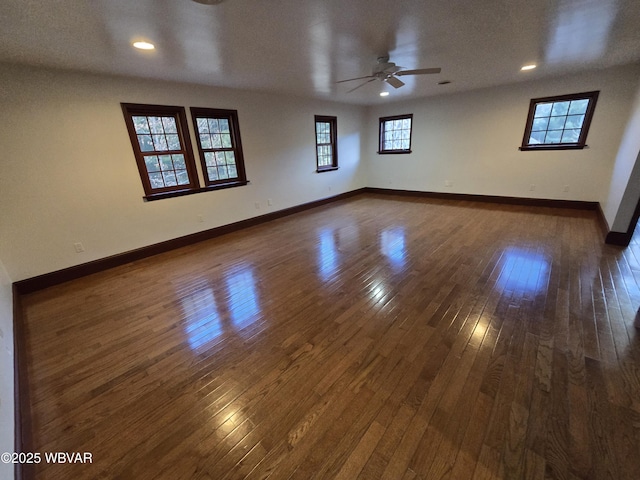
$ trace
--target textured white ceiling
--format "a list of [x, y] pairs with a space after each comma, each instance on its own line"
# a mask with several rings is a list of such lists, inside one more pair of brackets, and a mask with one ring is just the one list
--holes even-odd
[[[0, 0], [0, 61], [15, 62], [103, 73], [117, 74], [283, 93], [360, 104], [372, 104], [471, 89], [640, 61], [640, 0], [227, 0], [218, 5], [204, 5], [188, 0]], [[441, 74], [402, 78], [406, 85], [397, 90], [377, 80], [349, 94], [345, 93], [359, 83], [335, 84], [337, 80], [370, 74], [378, 56], [389, 54], [392, 62], [409, 69], [441, 66]], [[143, 38], [157, 45], [155, 52], [133, 50], [130, 42]], [[521, 65], [536, 62], [540, 67], [528, 73], [520, 72]], [[383, 88], [392, 94], [382, 100], [378, 94]], [[436, 83], [445, 79], [453, 82], [447, 86]]]

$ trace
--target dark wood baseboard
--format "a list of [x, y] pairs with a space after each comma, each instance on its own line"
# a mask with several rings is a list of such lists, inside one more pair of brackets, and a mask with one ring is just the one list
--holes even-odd
[[387, 189], [382, 188], [367, 187], [362, 190], [368, 193], [373, 193], [394, 195], [420, 197], [451, 200], [481, 202], [514, 205], [531, 206], [587, 210], [597, 210], [599, 207], [599, 202], [568, 200], [544, 199], [521, 197], [498, 196], [488, 195], [434, 192], [406, 190]]
[[606, 238], [610, 231], [609, 229], [609, 225], [607, 221], [601, 205], [598, 202], [597, 212], [599, 225], [601, 230], [602, 236], [606, 243]]
[[605, 243], [612, 245], [623, 246], [628, 246], [630, 242], [633, 235], [633, 231], [629, 232], [621, 232], [609, 231], [606, 236]]
[[13, 283], [19, 294], [27, 294], [69, 281], [145, 258], [170, 251], [175, 249], [217, 237], [229, 233], [274, 220], [303, 211], [360, 194], [365, 189], [359, 189], [303, 204], [214, 228], [151, 245], [56, 271]]
[[[30, 402], [27, 373], [27, 360], [25, 323], [23, 319], [23, 310], [19, 291], [14, 283], [12, 290], [13, 298], [13, 313], [14, 381], [14, 452], [32, 452], [32, 430]], [[16, 462], [14, 472], [16, 480], [31, 478], [28, 467]]]
[[501, 204], [591, 210], [599, 212], [599, 221], [607, 238], [612, 232], [608, 232], [608, 226], [598, 202], [546, 199], [469, 194], [415, 191], [366, 187], [323, 199], [307, 203], [222, 226], [188, 235], [74, 266], [16, 282], [14, 284], [20, 294], [26, 294], [95, 273], [175, 249], [280, 218], [329, 203], [364, 193], [370, 193], [452, 200], [482, 202]]

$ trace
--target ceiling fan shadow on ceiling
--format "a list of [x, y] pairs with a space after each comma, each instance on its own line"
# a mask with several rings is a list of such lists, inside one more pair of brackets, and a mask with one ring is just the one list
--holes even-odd
[[389, 55], [376, 58], [378, 63], [374, 67], [371, 75], [337, 81], [336, 83], [343, 83], [358, 80], [366, 79], [366, 81], [348, 91], [350, 93], [367, 84], [376, 80], [382, 81], [387, 83], [396, 89], [401, 87], [406, 84], [397, 77], [412, 75], [437, 74], [441, 72], [441, 68], [429, 68], [406, 70], [392, 62], [389, 62]]

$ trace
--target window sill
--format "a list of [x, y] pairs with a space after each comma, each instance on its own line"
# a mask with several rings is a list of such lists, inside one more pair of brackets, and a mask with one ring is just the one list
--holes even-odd
[[337, 167], [327, 167], [319, 168], [315, 171], [318, 173], [322, 173], [325, 172], [338, 170], [339, 167], [335, 166]]
[[148, 195], [143, 197], [144, 201], [151, 201], [188, 195], [235, 187], [247, 185], [250, 181], [238, 181], [228, 183], [211, 185], [209, 186], [190, 189], [179, 190]]
[[519, 147], [519, 150], [524, 151], [537, 151], [560, 150], [575, 150], [580, 149], [589, 148], [588, 145], [564, 144], [548, 144], [550, 145], [523, 146]]
[[377, 153], [382, 155], [387, 154], [408, 154], [412, 153], [412, 150], [408, 149], [410, 150], [388, 150], [378, 151]]

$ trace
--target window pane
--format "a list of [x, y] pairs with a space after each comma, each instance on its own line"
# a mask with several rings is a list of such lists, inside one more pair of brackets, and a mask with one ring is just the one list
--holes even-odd
[[219, 165], [224, 165], [226, 164], [225, 157], [225, 152], [215, 152], [215, 156], [216, 164]]
[[228, 174], [227, 167], [225, 166], [219, 166], [218, 169], [218, 173], [219, 179], [226, 179], [229, 177]]
[[535, 110], [534, 117], [539, 117], [550, 116], [551, 113], [552, 103], [540, 103], [542, 104], [537, 104]]
[[205, 159], [205, 163], [207, 167], [210, 167], [215, 165], [215, 156], [214, 152], [206, 152], [204, 153]]
[[184, 156], [181, 154], [175, 154], [171, 156], [173, 157], [172, 158], [175, 170], [182, 170], [182, 169], [186, 170], [186, 164]]
[[160, 165], [162, 170], [164, 171], [173, 170], [173, 166], [171, 156], [169, 155], [162, 155], [158, 157], [160, 161]]
[[148, 134], [150, 133], [148, 124], [146, 116], [133, 116], [132, 118], [134, 126], [136, 133], [141, 134]]
[[580, 129], [566, 129], [568, 130], [564, 130], [561, 141], [563, 142], [561, 143], [577, 143], [579, 139], [580, 133]]
[[562, 132], [561, 130], [556, 130], [552, 131], [548, 131], [544, 142], [546, 144], [556, 143], [560, 143]]
[[560, 117], [550, 117], [550, 119], [548, 129], [551, 130], [561, 130], [564, 128], [564, 124], [566, 119], [566, 117], [562, 116]]
[[175, 172], [171, 171], [169, 172], [164, 172], [162, 173], [164, 181], [166, 186], [174, 186], [178, 185], [176, 177]]
[[529, 140], [529, 144], [543, 144], [545, 139], [546, 133], [546, 131], [540, 131], [536, 132], [532, 132]]
[[225, 154], [226, 159], [226, 163], [229, 165], [231, 165], [235, 164], [235, 155], [233, 151], [226, 151]]
[[211, 133], [219, 133], [220, 131], [218, 120], [214, 118], [210, 118], [208, 119], [209, 129]]
[[175, 118], [171, 117], [162, 117], [162, 121], [164, 128], [165, 133], [177, 133], [177, 127], [176, 123]]
[[158, 157], [156, 156], [146, 156], [144, 157], [145, 161], [145, 165], [148, 172], [156, 172], [160, 171], [160, 167], [158, 161]]
[[218, 119], [219, 127], [221, 132], [225, 133], [229, 133], [230, 132], [229, 127], [229, 123], [227, 119]]
[[566, 102], [554, 102], [551, 115], [554, 116], [562, 115], [566, 115], [568, 111], [570, 103], [569, 101], [564, 101]]
[[140, 147], [141, 152], [153, 151], [154, 149], [151, 137], [151, 135], [138, 135], [138, 140]]
[[584, 120], [584, 115], [571, 115], [567, 117], [567, 122], [566, 120], [565, 128], [581, 128]]
[[161, 173], [151, 173], [147, 176], [149, 176], [150, 183], [152, 188], [162, 188], [165, 186], [162, 175]]
[[208, 176], [210, 181], [213, 181], [218, 180], [217, 168], [215, 167], [208, 167], [207, 170]]
[[179, 137], [177, 134], [170, 134], [166, 136], [168, 148], [170, 150], [181, 150], [181, 147]]
[[534, 118], [532, 126], [532, 131], [537, 131], [546, 130], [548, 127], [549, 121], [549, 117], [542, 117], [540, 118]]
[[219, 133], [214, 135], [211, 135], [212, 139], [212, 148], [221, 148], [222, 146], [222, 144]]
[[157, 151], [164, 151], [168, 150], [168, 146], [167, 144], [166, 137], [163, 135], [152, 135], [154, 148]]
[[580, 99], [582, 100], [577, 100], [571, 101], [571, 105], [569, 109], [569, 114], [585, 114], [589, 103], [589, 99]]
[[229, 178], [237, 178], [238, 176], [237, 169], [235, 165], [230, 165], [229, 167], [228, 165], [228, 170]]
[[203, 149], [208, 149], [212, 148], [211, 136], [208, 134], [200, 134], [200, 141]]
[[162, 121], [161, 117], [149, 116], [148, 119], [151, 133], [154, 134], [163, 134], [164, 132]]
[[231, 145], [231, 141], [230, 134], [223, 134], [221, 135], [222, 139], [222, 147], [225, 148], [229, 148], [233, 145]]
[[199, 133], [209, 133], [208, 122], [206, 118], [197, 118], [197, 128]]
[[186, 170], [178, 170], [176, 171], [177, 181], [179, 185], [184, 185], [189, 184], [189, 179], [188, 174]]

